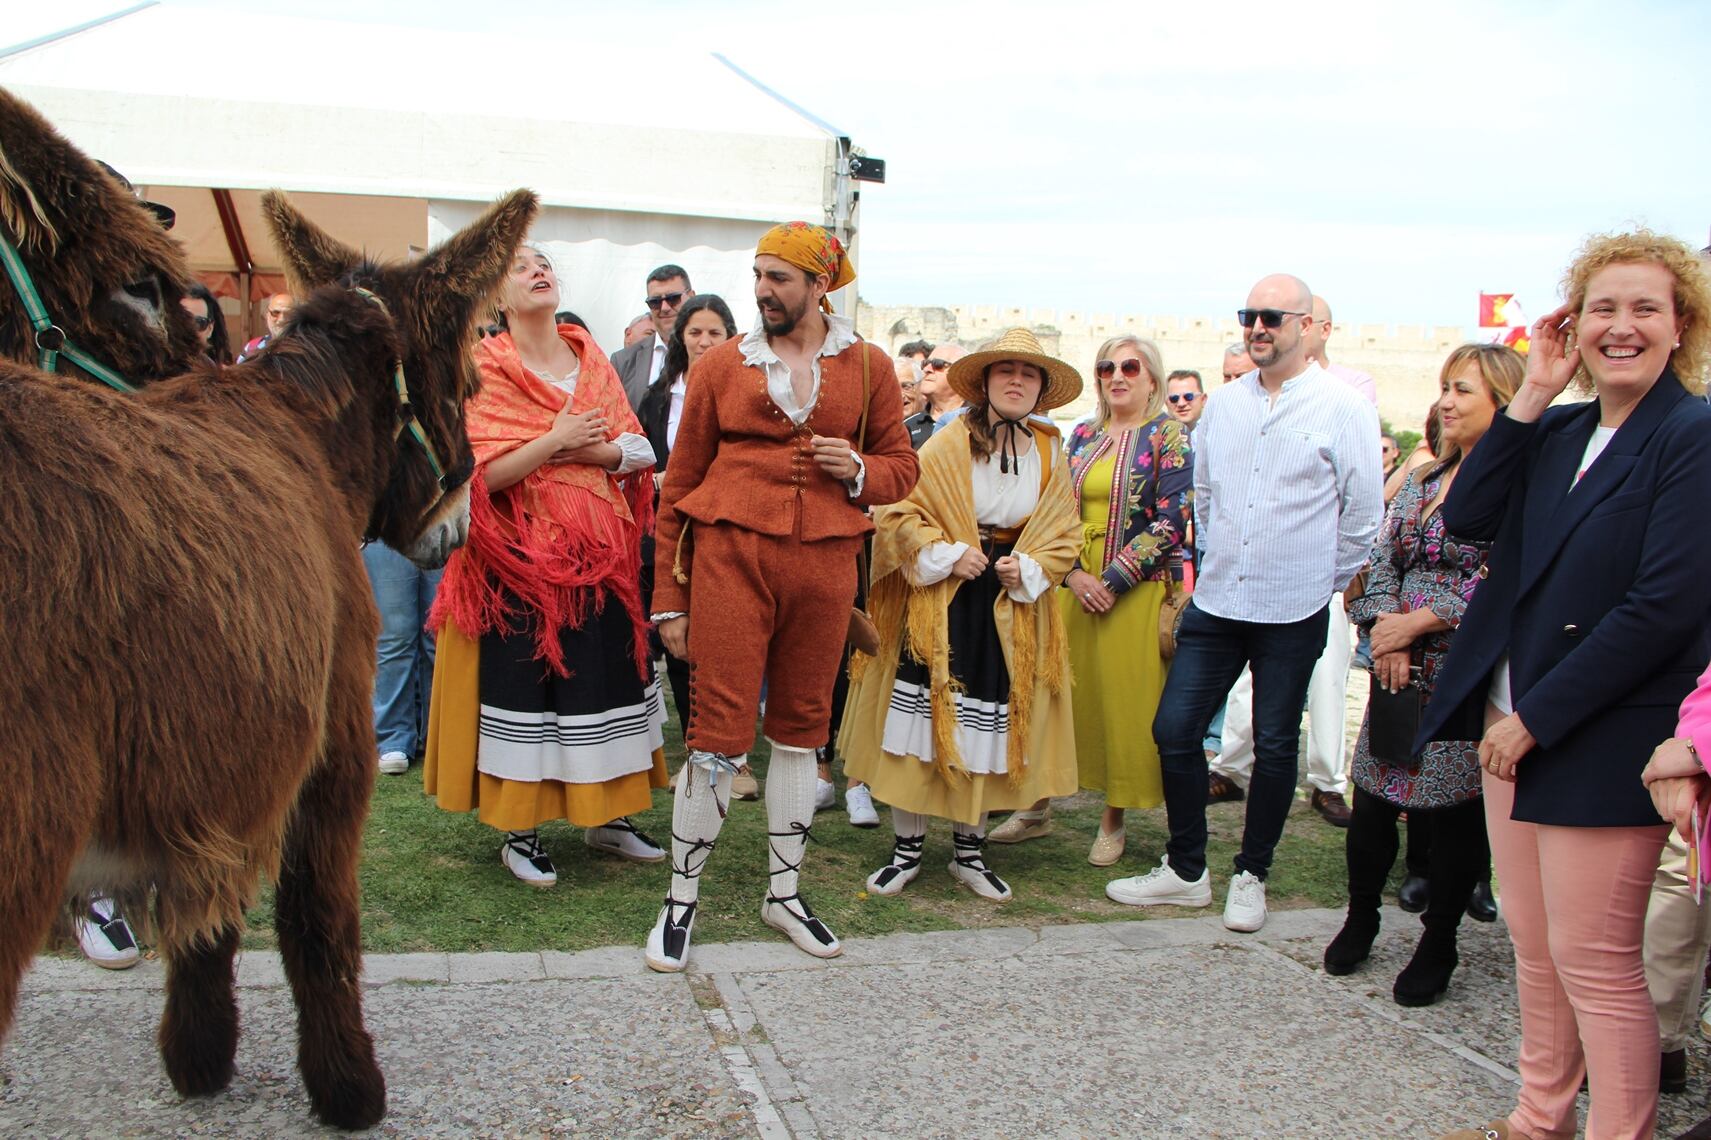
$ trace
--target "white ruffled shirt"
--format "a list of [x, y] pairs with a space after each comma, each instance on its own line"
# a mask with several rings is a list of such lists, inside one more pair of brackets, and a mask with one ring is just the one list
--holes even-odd
[[[1040, 486], [1040, 449], [1038, 438], [1025, 454], [1020, 456], [1013, 474], [1001, 473], [996, 457], [974, 462], [972, 472], [972, 481], [976, 518], [978, 525], [1002, 528], [1016, 527], [1030, 517], [1038, 503]], [[953, 565], [969, 550], [969, 544], [961, 542], [935, 542], [919, 551], [913, 565], [904, 568], [905, 574], [914, 586], [930, 586], [949, 578]], [[1021, 585], [1006, 591], [1012, 600], [1021, 604], [1032, 604], [1052, 586], [1044, 571], [1027, 553], [1017, 552], [1015, 556], [1020, 566]]]
[[[620, 476], [653, 465], [656, 461], [652, 446], [645, 436], [635, 433], [622, 433], [611, 441], [619, 448], [621, 455], [620, 463], [612, 473]], [[564, 378], [556, 377], [544, 371], [536, 370], [538, 376], [573, 398], [580, 375], [580, 361], [571, 370]]]

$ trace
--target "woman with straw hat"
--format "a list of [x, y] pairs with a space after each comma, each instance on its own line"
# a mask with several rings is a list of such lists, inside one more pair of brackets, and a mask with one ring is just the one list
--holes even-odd
[[1045, 354], [1030, 331], [1013, 328], [989, 348], [953, 363], [947, 380], [969, 409], [942, 427], [920, 451], [921, 479], [907, 500], [877, 510], [870, 604], [882, 641], [877, 658], [857, 654], [840, 742], [849, 776], [871, 784], [875, 797], [891, 805], [896, 838], [892, 860], [867, 880], [873, 893], [897, 894], [919, 873], [928, 815], [953, 821], [955, 854], [949, 873], [976, 894], [993, 901], [1008, 901], [1011, 888], [983, 862], [985, 815], [1076, 790], [1067, 642], [1053, 591], [1075, 560], [1081, 528], [1057, 430], [1041, 414], [1075, 399], [1082, 382], [1073, 368]]

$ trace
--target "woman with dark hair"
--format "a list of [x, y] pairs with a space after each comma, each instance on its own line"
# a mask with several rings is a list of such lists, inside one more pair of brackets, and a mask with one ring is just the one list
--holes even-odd
[[[657, 496], [676, 437], [687, 390], [687, 376], [693, 364], [710, 348], [736, 336], [738, 330], [728, 305], [716, 294], [699, 294], [684, 303], [677, 316], [660, 375], [644, 394], [636, 414], [655, 455], [654, 484]], [[668, 679], [680, 726], [686, 730], [689, 722], [689, 662], [665, 652]], [[654, 541], [651, 532], [642, 537], [642, 587], [644, 612], [651, 612], [654, 565]], [[732, 797], [749, 800], [758, 798], [758, 784], [745, 763], [733, 779]], [[649, 635], [656, 659], [664, 651], [656, 633]]]
[[1076, 790], [1075, 745], [1064, 622], [1052, 590], [1074, 563], [1081, 532], [1068, 463], [1057, 448], [1058, 432], [1042, 414], [1074, 399], [1082, 385], [1076, 370], [1044, 353], [1030, 331], [1013, 328], [992, 347], [952, 363], [947, 381], [970, 409], [946, 424], [920, 449], [921, 478], [906, 500], [877, 510], [869, 604], [882, 641], [876, 658], [857, 654], [839, 744], [849, 777], [867, 782], [891, 810], [896, 837], [892, 859], [867, 879], [871, 893], [898, 894], [919, 872], [928, 817], [951, 819], [954, 833], [953, 878], [982, 898], [999, 903], [1011, 898], [1010, 887], [983, 862], [987, 812], [1019, 807]]
[[232, 362], [232, 353], [223, 314], [217, 300], [205, 284], [194, 280], [188, 284], [181, 304], [192, 318], [202, 342], [204, 351], [215, 364], [228, 364]]
[[[1711, 278], [1695, 251], [1674, 237], [1643, 231], [1591, 237], [1564, 276], [1565, 303], [1532, 325], [1525, 382], [1467, 459], [1441, 510], [1447, 529], [1465, 540], [1491, 540], [1488, 575], [1472, 597], [1449, 651], [1414, 743], [1465, 737], [1467, 721], [1485, 724], [1479, 747], [1488, 833], [1515, 956], [1522, 1033], [1519, 1102], [1508, 1117], [1453, 1137], [1539, 1140], [1575, 1135], [1581, 1076], [1590, 1081], [1589, 1137], [1642, 1139], [1655, 1131], [1660, 1072], [1659, 1024], [1643, 966], [1643, 928], [1667, 829], [1640, 778], [1654, 745], [1675, 733], [1678, 710], [1711, 656], [1711, 595], [1704, 586], [1711, 544], [1702, 501], [1711, 480], [1711, 412], [1703, 399], [1711, 356]], [[1551, 406], [1572, 381], [1593, 400]]]

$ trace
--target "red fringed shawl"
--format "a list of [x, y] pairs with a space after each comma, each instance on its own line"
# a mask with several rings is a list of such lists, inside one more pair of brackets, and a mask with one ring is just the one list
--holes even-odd
[[[471, 638], [508, 626], [513, 616], [508, 594], [520, 600], [536, 619], [537, 656], [561, 676], [570, 675], [560, 635], [565, 628], [579, 628], [610, 598], [621, 604], [632, 622], [636, 670], [645, 677], [648, 657], [647, 624], [640, 593], [640, 537], [654, 525], [651, 466], [619, 477], [588, 464], [544, 464], [507, 489], [489, 496], [482, 474], [487, 463], [543, 435], [565, 403], [565, 392], [526, 369], [508, 333], [483, 340], [474, 351], [483, 386], [467, 407], [467, 427], [478, 469], [470, 485], [470, 526], [467, 544], [453, 555], [442, 577], [428, 625], [437, 632], [448, 619]], [[642, 432], [613, 366], [587, 333], [576, 326], [558, 325], [558, 333], [580, 359], [580, 372], [571, 406], [573, 412], [602, 411], [612, 435]]]

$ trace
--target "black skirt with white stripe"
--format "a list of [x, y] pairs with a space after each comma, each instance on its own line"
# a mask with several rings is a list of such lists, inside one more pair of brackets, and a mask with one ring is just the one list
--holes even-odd
[[535, 654], [534, 618], [512, 597], [515, 617], [508, 628], [487, 633], [480, 640], [478, 769], [491, 776], [526, 782], [553, 780], [576, 784], [602, 783], [619, 776], [651, 769], [654, 750], [663, 746], [664, 704], [650, 661], [645, 676], [638, 675], [633, 649], [633, 625], [621, 605], [609, 596], [579, 629], [565, 629], [560, 636], [571, 675], [562, 678]]
[[[948, 608], [949, 671], [959, 690], [955, 695], [957, 723], [956, 737], [963, 764], [973, 774], [1007, 772], [1011, 680], [994, 616], [994, 606], [1005, 591], [990, 564], [981, 577], [960, 584]], [[933, 759], [930, 667], [905, 651], [899, 661], [884, 730], [883, 750], [889, 754], [913, 756], [930, 763]], [[991, 562], [1012, 553], [1014, 544], [998, 543], [989, 552]]]

